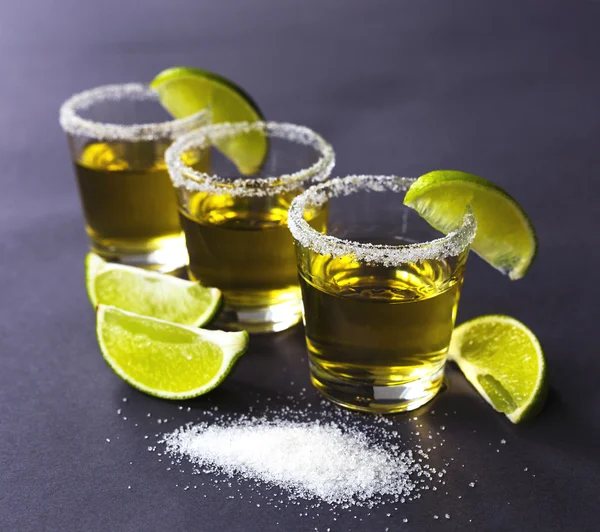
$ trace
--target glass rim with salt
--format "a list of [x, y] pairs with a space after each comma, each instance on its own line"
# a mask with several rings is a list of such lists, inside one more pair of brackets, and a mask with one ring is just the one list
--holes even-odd
[[[284, 122], [257, 121], [213, 124], [202, 127], [179, 137], [168, 149], [165, 156], [171, 178], [175, 187], [182, 187], [190, 191], [217, 194], [226, 194], [238, 197], [259, 197], [272, 196], [296, 190], [306, 182], [321, 182], [328, 178], [335, 164], [335, 155], [332, 147], [325, 139], [308, 127]], [[300, 145], [313, 149], [316, 155], [314, 163], [293, 172], [256, 177], [233, 175], [219, 175], [198, 170], [187, 164], [181, 155], [191, 150], [207, 150], [222, 143], [252, 133], [262, 134], [267, 140], [274, 139], [293, 145]]]
[[[430, 400], [441, 390], [450, 341], [457, 312], [468, 252], [476, 231], [476, 221], [473, 212], [457, 213], [454, 230], [443, 236], [414, 210], [403, 203], [404, 195], [416, 180], [398, 176], [352, 175], [312, 186], [294, 199], [289, 210], [288, 225], [296, 244], [297, 265], [303, 298], [305, 331], [312, 384], [328, 399], [341, 406], [369, 413], [393, 413], [414, 410]], [[307, 218], [320, 219], [320, 225], [316, 227]]]
[[99, 140], [108, 140], [134, 142], [139, 141], [150, 141], [160, 139], [174, 139], [193, 129], [206, 124], [210, 121], [211, 114], [209, 107], [183, 118], [127, 124], [122, 121], [114, 119], [105, 121], [86, 117], [85, 113], [96, 106], [103, 105], [117, 104], [126, 101], [155, 103], [157, 108], [162, 108], [158, 93], [151, 89], [148, 84], [137, 82], [103, 85], [74, 94], [61, 105], [59, 112], [59, 122], [65, 133], [75, 136], [89, 137]]
[[289, 212], [288, 226], [295, 239], [302, 245], [319, 254], [337, 257], [344, 255], [351, 255], [360, 261], [388, 266], [431, 259], [435, 260], [457, 255], [472, 243], [477, 229], [477, 222], [470, 209], [465, 213], [461, 223], [456, 230], [438, 238], [423, 242], [393, 245], [373, 244], [344, 239], [317, 231], [304, 218], [305, 210], [309, 207], [322, 205], [331, 198], [346, 196], [362, 191], [391, 192], [406, 192], [417, 178], [377, 175], [351, 175], [331, 179], [325, 183], [315, 185], [293, 199]]

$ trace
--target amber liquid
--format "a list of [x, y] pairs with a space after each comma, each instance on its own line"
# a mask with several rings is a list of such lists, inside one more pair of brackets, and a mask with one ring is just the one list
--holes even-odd
[[265, 307], [299, 299], [300, 295], [293, 242], [292, 237], [287, 227], [287, 211], [293, 195], [253, 198], [235, 198], [229, 195], [216, 195], [197, 193], [189, 203], [188, 212], [181, 212], [181, 223], [186, 236], [186, 242], [190, 259], [189, 268], [190, 276], [206, 285], [215, 286], [223, 291], [229, 304], [247, 307]]
[[[369, 388], [406, 385], [436, 375], [431, 385], [434, 394], [439, 387], [456, 315], [462, 281], [465, 256], [458, 268], [443, 260], [404, 264], [395, 268], [360, 264], [347, 256], [335, 258], [318, 255], [309, 250], [299, 248], [302, 264], [300, 280], [304, 302], [306, 335], [314, 384], [328, 396], [328, 382], [331, 378]], [[360, 397], [360, 392], [349, 398], [347, 406], [377, 412], [371, 401], [373, 397]]]
[[92, 242], [92, 249], [107, 258], [121, 258], [127, 255], [143, 255], [163, 249], [185, 249], [177, 209], [176, 197], [163, 157], [156, 154], [157, 146], [153, 142], [123, 143], [95, 143], [87, 145], [74, 165], [86, 222], [87, 231]]

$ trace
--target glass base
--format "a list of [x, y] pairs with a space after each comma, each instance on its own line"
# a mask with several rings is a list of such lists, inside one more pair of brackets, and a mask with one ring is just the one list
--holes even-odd
[[151, 270], [163, 273], [178, 273], [188, 265], [188, 255], [187, 250], [183, 241], [179, 241], [170, 243], [172, 245], [162, 247], [158, 249], [146, 252], [141, 252], [138, 250], [131, 250], [119, 248], [102, 246], [96, 242], [92, 242], [91, 247], [91, 251], [108, 261]]
[[405, 412], [417, 409], [435, 397], [442, 387], [444, 372], [444, 367], [427, 376], [405, 384], [399, 385], [375, 386], [371, 383], [345, 378], [327, 371], [310, 360], [311, 381], [318, 391], [329, 400], [341, 406], [354, 410], [371, 413], [388, 414]]
[[300, 300], [294, 300], [279, 304], [263, 307], [235, 307], [229, 306], [226, 301], [222, 312], [212, 325], [215, 328], [222, 328], [230, 330], [245, 330], [252, 334], [258, 334], [283, 331], [297, 324], [301, 320], [302, 314], [302, 305]]

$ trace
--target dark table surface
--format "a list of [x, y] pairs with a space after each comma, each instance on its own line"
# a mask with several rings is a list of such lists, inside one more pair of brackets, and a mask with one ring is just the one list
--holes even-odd
[[[0, 208], [0, 531], [78, 530], [198, 530], [263, 531], [278, 530], [375, 530], [590, 531], [599, 529], [600, 357], [598, 353], [598, 220], [597, 216], [600, 120], [600, 2], [590, 0], [482, 2], [346, 1], [120, 1], [4, 2], [0, 19], [0, 157], [3, 175]], [[511, 283], [474, 256], [470, 262], [458, 321], [484, 313], [506, 313], [523, 321], [535, 331], [544, 346], [551, 371], [552, 390], [546, 410], [530, 425], [516, 426], [491, 410], [454, 369], [448, 373], [449, 389], [417, 420], [435, 431], [445, 424], [445, 453], [455, 459], [448, 468], [445, 488], [390, 512], [389, 508], [343, 512], [335, 522], [328, 511], [301, 517], [298, 506], [277, 509], [263, 504], [257, 491], [251, 497], [210, 483], [185, 491], [198, 477], [172, 470], [146, 447], [159, 430], [155, 418], [169, 418], [169, 429], [196, 418], [210, 404], [235, 414], [258, 397], [276, 404], [307, 386], [307, 401], [317, 397], [309, 385], [301, 328], [257, 340], [229, 380], [213, 395], [190, 403], [191, 412], [133, 391], [109, 370], [99, 353], [94, 332], [94, 314], [84, 290], [83, 261], [87, 243], [66, 144], [56, 118], [59, 104], [73, 92], [105, 83], [151, 79], [161, 68], [184, 63], [220, 72], [245, 87], [261, 105], [267, 117], [307, 124], [331, 141], [339, 155], [336, 173], [387, 173], [418, 175], [435, 168], [459, 168], [491, 178], [520, 200], [538, 229], [540, 245], [536, 264], [524, 280]], [[394, 423], [401, 436], [409, 430], [407, 417], [395, 416]]]

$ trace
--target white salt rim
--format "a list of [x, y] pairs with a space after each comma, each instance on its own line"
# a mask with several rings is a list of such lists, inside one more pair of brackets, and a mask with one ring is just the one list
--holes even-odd
[[320, 206], [330, 198], [350, 195], [360, 191], [393, 192], [406, 192], [416, 179], [394, 176], [351, 175], [343, 178], [337, 178], [311, 187], [294, 199], [289, 210], [288, 225], [293, 236], [302, 246], [322, 255], [330, 255], [334, 257], [350, 255], [360, 262], [381, 264], [388, 267], [410, 262], [420, 262], [424, 260], [438, 260], [459, 255], [472, 243], [477, 229], [477, 221], [469, 208], [465, 214], [462, 224], [457, 230], [442, 237], [425, 242], [395, 246], [364, 243], [342, 239], [331, 235], [322, 234], [310, 226], [303, 217], [307, 205]]
[[[175, 187], [182, 187], [188, 190], [218, 194], [226, 193], [233, 196], [270, 196], [296, 190], [299, 184], [309, 179], [316, 182], [325, 180], [330, 174], [335, 164], [335, 157], [333, 149], [321, 136], [307, 127], [288, 123], [266, 122], [257, 121], [215, 124], [203, 127], [180, 137], [167, 150], [165, 156], [171, 178]], [[255, 131], [261, 132], [268, 136], [311, 147], [320, 154], [318, 160], [310, 166], [293, 173], [257, 178], [229, 177], [197, 171], [184, 163], [181, 156], [188, 150], [209, 148], [225, 138]]]
[[59, 114], [59, 121], [64, 131], [74, 136], [83, 136], [101, 140], [143, 141], [149, 140], [172, 139], [190, 131], [193, 127], [197, 127], [208, 123], [210, 119], [210, 112], [207, 108], [185, 118], [155, 123], [146, 123], [126, 125], [122, 124], [107, 123], [86, 119], [80, 116], [80, 112], [100, 103], [105, 102], [126, 100], [141, 101], [155, 101], [160, 104], [158, 94], [147, 85], [140, 83], [126, 83], [101, 86], [75, 94], [62, 104]]

